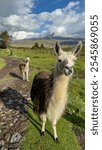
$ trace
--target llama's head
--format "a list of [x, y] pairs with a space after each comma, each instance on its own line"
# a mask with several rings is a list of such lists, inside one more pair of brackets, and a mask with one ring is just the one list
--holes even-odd
[[55, 52], [57, 56], [57, 71], [62, 74], [65, 74], [67, 76], [71, 75], [73, 72], [73, 67], [77, 59], [77, 56], [80, 51], [82, 47], [82, 42], [80, 41], [74, 49], [71, 50], [73, 51], [65, 52], [62, 50], [60, 45], [59, 42], [56, 42], [55, 47]]
[[30, 59], [28, 56], [26, 59], [27, 62], [31, 60]]

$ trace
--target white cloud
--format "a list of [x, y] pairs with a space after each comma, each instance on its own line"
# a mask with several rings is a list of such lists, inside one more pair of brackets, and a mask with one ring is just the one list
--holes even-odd
[[75, 37], [84, 36], [84, 12], [83, 13], [79, 13], [78, 14], [77, 9], [79, 6], [79, 1], [73, 2], [69, 2], [69, 3], [66, 7], [61, 9], [57, 9], [51, 12], [43, 12], [39, 14], [33, 14], [31, 10], [34, 5], [34, 0], [26, 0], [28, 1], [22, 0], [16, 0], [18, 1], [12, 0], [7, 0], [7, 3], [5, 3], [5, 0], [0, 0], [0, 31], [7, 30], [14, 38], [15, 39], [19, 39], [30, 38], [45, 37], [50, 35], [66, 37], [73, 36], [71, 37], [77, 36]]
[[32, 32], [18, 31], [19, 32], [14, 32], [13, 35], [14, 39], [18, 40], [21, 39], [26, 39], [29, 38], [27, 39], [32, 38], [34, 37], [37, 38], [39, 37], [39, 34], [37, 33]]
[[74, 2], [72, 1], [70, 2], [69, 2], [67, 6], [64, 8], [63, 9], [64, 12], [66, 12], [70, 10], [71, 9], [76, 8], [74, 7], [78, 8], [76, 6], [80, 5], [79, 4], [79, 1]]
[[11, 16], [4, 19], [5, 26], [6, 24], [12, 27], [17, 29], [18, 28], [21, 30], [26, 30], [30, 31], [38, 28], [37, 22], [34, 18], [33, 20], [33, 16], [29, 14], [27, 15], [21, 15], [19, 16], [15, 15], [11, 15]]
[[30, 13], [32, 8], [34, 4], [34, 0], [0, 0], [0, 16], [5, 17], [9, 16], [13, 14], [20, 15]]
[[50, 28], [50, 33], [55, 35], [56, 36], [60, 36], [65, 35], [66, 30], [64, 26], [58, 26], [56, 29], [56, 26], [52, 26], [54, 27]]

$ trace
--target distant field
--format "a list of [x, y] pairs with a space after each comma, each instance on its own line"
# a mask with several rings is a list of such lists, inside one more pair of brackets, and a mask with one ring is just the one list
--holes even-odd
[[36, 41], [39, 45], [39, 47], [42, 43], [45, 47], [53, 47], [55, 43], [56, 40], [22, 40], [18, 41], [13, 41], [11, 45], [11, 46], [16, 47], [27, 47], [31, 48], [34, 44]]
[[24, 40], [12, 41], [11, 46], [16, 47], [26, 47], [31, 48], [35, 43], [36, 41], [39, 45], [40, 46], [42, 44], [47, 48], [51, 47], [52, 48], [55, 44], [56, 41], [60, 41], [61, 45], [63, 45], [63, 47], [68, 47], [70, 45], [74, 45], [78, 43], [78, 41], [82, 40], [84, 44], [84, 39], [80, 39], [74, 40], [76, 39], [72, 40], [74, 39], [70, 40], [71, 39], [66, 40], [62, 39], [64, 40], [60, 39], [61, 40], [55, 39], [44, 39], [38, 40], [30, 39], [28, 40]]

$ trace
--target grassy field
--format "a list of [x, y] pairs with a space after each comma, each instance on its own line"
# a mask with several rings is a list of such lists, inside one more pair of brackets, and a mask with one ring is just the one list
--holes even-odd
[[[56, 144], [53, 140], [53, 131], [51, 125], [51, 123], [47, 122], [46, 127], [46, 133], [45, 137], [42, 138], [40, 135], [41, 123], [38, 118], [36, 114], [34, 114], [31, 108], [29, 108], [28, 113], [28, 120], [29, 118], [28, 129], [26, 133], [26, 134], [22, 140], [22, 150], [73, 150], [82, 150], [82, 145], [84, 144], [82, 141], [82, 132], [84, 135], [84, 130], [85, 124], [84, 119], [85, 121], [85, 112], [84, 87], [84, 81], [85, 83], [84, 76], [84, 60], [85, 62], [84, 55], [84, 48], [83, 48], [78, 58], [78, 60], [74, 68], [74, 74], [73, 78], [70, 83], [69, 88], [68, 107], [67, 107], [65, 115], [59, 120], [57, 126], [57, 130], [59, 138], [60, 143]], [[11, 57], [16, 57], [20, 59], [22, 59], [26, 57], [30, 57], [30, 66], [31, 70], [30, 75], [30, 82], [32, 83], [33, 78], [36, 73], [43, 70], [44, 71], [49, 71], [49, 73], [54, 66], [56, 60], [53, 51], [53, 49], [51, 49], [51, 53], [50, 54], [48, 50], [40, 50], [42, 51], [27, 49], [29, 50], [19, 49], [14, 49], [13, 52], [13, 56]], [[8, 50], [3, 50], [1, 51], [0, 52], [0, 56], [8, 56]]]
[[2, 69], [5, 65], [5, 61], [4, 60], [0, 58], [0, 69]]

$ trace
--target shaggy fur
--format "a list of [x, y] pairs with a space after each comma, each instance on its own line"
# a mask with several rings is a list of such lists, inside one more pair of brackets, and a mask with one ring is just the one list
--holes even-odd
[[33, 109], [34, 111], [39, 113], [41, 114], [47, 111], [47, 106], [48, 108], [49, 101], [51, 97], [54, 83], [53, 82], [53, 74], [50, 75], [48, 72], [39, 72], [34, 78], [31, 91], [31, 98], [33, 102]]

